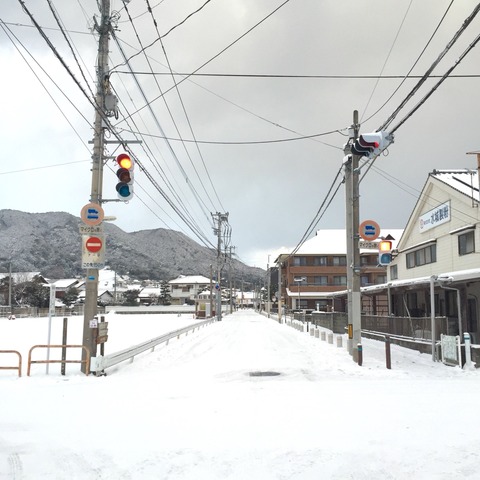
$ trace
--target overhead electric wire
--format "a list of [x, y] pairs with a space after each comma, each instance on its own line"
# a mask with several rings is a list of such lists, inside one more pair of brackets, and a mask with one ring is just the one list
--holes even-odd
[[[390, 101], [395, 95], [407, 79], [414, 78], [418, 78], [422, 79], [424, 75], [420, 76], [414, 76], [410, 75], [413, 70], [423, 55], [435, 36], [443, 22], [454, 1], [455, 0], [451, 0], [451, 1], [431, 36], [413, 64], [409, 70], [406, 75], [404, 75], [402, 80], [392, 93], [383, 104], [383, 105], [376, 110], [373, 114], [363, 121], [364, 123], [368, 121], [381, 111]], [[451, 77], [460, 77], [463, 78], [471, 76], [467, 76], [460, 75]], [[437, 78], [437, 75], [430, 75], [429, 79], [430, 78]], [[477, 77], [474, 74], [473, 77]], [[384, 78], [389, 78], [387, 77], [381, 77]]]
[[[145, 133], [132, 131], [125, 129], [121, 129], [124, 131], [129, 131], [130, 133], [157, 138], [165, 139], [169, 141], [179, 141], [187, 143], [194, 143], [216, 145], [245, 145], [268, 144], [280, 143], [296, 141], [309, 139], [329, 135], [336, 133], [342, 133], [339, 129], [311, 135], [307, 135], [282, 139], [251, 141], [218, 141], [200, 140], [168, 137], [155, 135], [150, 135]], [[334, 147], [342, 150], [344, 150], [340, 147]], [[342, 130], [346, 130], [346, 128]]]
[[[18, 0], [26, 14], [28, 15], [40, 34], [62, 65], [67, 71], [77, 86], [82, 92], [89, 102], [102, 117], [105, 123], [109, 128], [111, 132], [123, 145], [125, 149], [135, 157], [128, 147], [126, 143], [115, 130], [112, 126], [109, 120], [105, 115], [102, 110], [89, 96], [73, 74], [68, 66], [60, 55], [55, 47], [48, 37], [45, 34], [41, 26], [40, 26], [26, 6], [24, 0]], [[188, 223], [187, 224], [194, 234], [204, 243], [204, 240], [199, 232]], [[151, 176], [147, 170], [143, 172], [156, 187], [160, 190], [158, 184]], [[167, 201], [176, 213], [182, 218], [182, 216], [175, 204], [166, 198]], [[136, 157], [136, 162], [143, 171], [144, 168], [140, 160]]]
[[[411, 0], [404, 15], [401, 23], [398, 29], [394, 39], [387, 56], [382, 67], [380, 74], [381, 76], [385, 69], [394, 47], [398, 39], [400, 33], [404, 24], [411, 7], [413, 0]], [[364, 107], [362, 116], [359, 123], [362, 123], [363, 117], [365, 114], [376, 90], [380, 81], [379, 77], [376, 82], [365, 107]]]
[[[158, 25], [150, 6], [149, 0], [145, 0], [147, 4], [148, 10], [150, 12], [161, 47], [165, 57], [169, 71], [172, 73], [171, 64], [162, 39], [158, 30]], [[196, 148], [208, 179], [222, 211], [225, 210], [219, 197], [208, 170], [203, 156], [198, 144], [195, 141]], [[191, 135], [195, 140], [195, 134], [181, 94], [177, 84], [176, 86], [176, 92], [183, 110]], [[198, 179], [214, 210], [218, 210], [215, 206], [206, 188], [184, 143], [185, 150]], [[150, 68], [153, 72], [150, 62], [146, 56]], [[175, 79], [172, 74], [172, 79], [175, 85]], [[177, 133], [180, 133], [177, 127]], [[157, 82], [157, 84], [160, 90], [160, 87]], [[210, 1], [208, 0], [204, 5]], [[166, 101], [165, 96], [164, 99]]]
[[[192, 192], [206, 219], [210, 221], [206, 210], [208, 210], [206, 205], [189, 178], [178, 157], [169, 142], [166, 141], [167, 145], [170, 150], [171, 154], [184, 177], [185, 181]], [[150, 103], [143, 92], [145, 101], [154, 118], [158, 129], [164, 134], [163, 130], [158, 119], [154, 113]], [[142, 47], [142, 42], [136, 28], [130, 15], [127, 7], [125, 5], [125, 10], [130, 19], [131, 24], [140, 45]], [[178, 133], [179, 131], [174, 119], [173, 115], [166, 101], [165, 97], [163, 97], [164, 102], [167, 109]], [[184, 144], [185, 151], [193, 165], [193, 163], [189, 154], [188, 150]], [[149, 58], [145, 56], [148, 63], [151, 69]], [[160, 91], [162, 91], [158, 83], [156, 84]], [[198, 176], [198, 173], [195, 168], [195, 170]], [[141, 89], [142, 93], [143, 89]]]
[[[175, 76], [190, 77], [210, 77], [260, 79], [325, 79], [350, 79], [355, 80], [368, 79], [418, 79], [423, 78], [423, 75], [385, 75], [381, 74], [375, 75], [350, 75], [330, 74], [332, 75], [318, 74], [262, 74], [234, 73], [197, 73], [173, 72]], [[136, 71], [132, 73], [143, 76], [170, 76], [171, 72], [156, 72]], [[480, 74], [461, 74], [450, 76], [453, 78], [479, 78]], [[116, 74], [131, 74], [131, 72], [117, 69], [115, 71]], [[430, 78], [437, 78], [441, 75], [430, 75]], [[201, 85], [195, 84], [203, 88]]]
[[341, 174], [343, 168], [343, 164], [337, 172], [329, 188], [329, 189], [313, 219], [303, 235], [297, 245], [288, 256], [287, 258], [289, 258], [295, 254], [305, 242], [307, 238], [311, 235], [333, 200], [336, 196], [343, 182], [338, 183], [337, 187], [331, 196], [331, 194], [336, 182]]
[[69, 38], [68, 37], [63, 25], [62, 24], [59, 16], [51, 0], [46, 0], [49, 6], [51, 12], [64, 38], [66, 42], [69, 47], [74, 59], [77, 64], [79, 70], [93, 99], [95, 96], [93, 90], [92, 90], [78, 59], [75, 51]]
[[84, 95], [96, 110], [97, 108], [96, 104], [89, 96], [83, 87], [64, 60], [60, 55], [54, 45], [46, 35], [42, 28], [35, 19], [31, 12], [28, 9], [24, 1], [25, 0], [17, 0], [21, 5], [24, 12], [28, 15], [30, 19], [37, 29], [40, 34], [67, 72]]
[[[175, 191], [175, 190], [169, 181], [169, 176], [163, 172], [163, 180], [170, 186], [170, 190], [174, 195], [179, 205], [181, 205], [184, 210], [184, 215], [189, 217], [197, 232], [201, 232], [201, 229], [191, 214], [190, 209], [186, 208], [180, 196]], [[161, 132], [163, 132], [163, 130], [154, 111], [150, 105], [149, 110], [153, 118], [155, 123]], [[132, 77], [145, 101], [148, 102], [144, 91], [134, 74]], [[126, 58], [126, 56], [114, 32], [113, 31], [112, 36], [116, 43], [121, 54]], [[166, 142], [170, 152], [182, 170], [181, 164], [180, 165], [175, 153], [169, 142]], [[127, 115], [125, 120], [128, 124], [128, 119], [133, 119], [132, 115]], [[184, 179], [189, 179], [185, 171], [184, 173]], [[145, 136], [145, 134], [135, 133], [136, 135]], [[206, 235], [202, 233], [202, 236], [206, 239]], [[155, 163], [161, 168], [158, 162]], [[153, 154], [152, 152], [152, 156], [155, 157]]]
[[12, 39], [12, 36], [20, 46], [21, 45], [24, 50], [43, 72], [47, 77], [59, 91], [70, 103], [89, 125], [89, 121], [72, 101], [52, 78], [32, 55], [19, 39], [4, 22], [0, 18], [0, 25], [24, 61], [42, 86], [45, 91], [72, 129], [86, 148], [90, 151], [90, 149], [76, 129], [64, 111], [58, 104], [48, 89], [32, 67], [17, 45]]
[[[176, 82], [176, 86], [180, 84], [187, 80], [191, 75], [197, 72], [203, 68], [221, 55], [230, 48], [237, 43], [274, 14], [291, 0], [286, 0], [258, 22], [239, 37], [229, 44], [216, 54], [198, 67], [190, 74], [178, 82]], [[162, 95], [156, 97], [151, 101], [154, 102], [171, 91], [175, 87], [171, 87], [162, 93]], [[132, 115], [137, 113], [139, 111], [135, 111]], [[111, 70], [116, 70], [116, 67], [113, 69]], [[145, 108], [145, 106], [141, 108]]]
[[[279, 128], [301, 136], [302, 134], [295, 130], [291, 129], [258, 114], [226, 98], [200, 84], [189, 78], [188, 81], [198, 87], [204, 90], [222, 100], [265, 122]], [[336, 149], [340, 149], [337, 145], [333, 145], [315, 138], [311, 138], [311, 140]], [[154, 75], [166, 75], [171, 76], [172, 72], [166, 72], [162, 73], [154, 73]], [[131, 48], [134, 48], [127, 43], [124, 39], [117, 39]], [[151, 60], [166, 68], [167, 67], [153, 58]], [[189, 75], [187, 74], [179, 74], [177, 71], [172, 73], [175, 75]], [[124, 71], [117, 71], [114, 73], [128, 73]], [[139, 72], [133, 71], [137, 76]], [[285, 76], [294, 78], [296, 76]], [[196, 75], [202, 76], [203, 74], [197, 74]], [[206, 74], [207, 77], [210, 74]], [[149, 74], [152, 75], [151, 71]], [[242, 76], [241, 74], [237, 76]]]
[[[406, 104], [427, 80], [430, 76], [431, 72], [435, 69], [466, 29], [471, 23], [480, 10], [480, 5], [479, 3], [465, 20], [460, 28], [454, 35], [452, 39], [448, 43], [444, 49], [423, 75], [421, 79], [409, 93], [395, 110], [377, 130], [377, 131], [384, 130], [391, 124], [398, 114], [404, 107]], [[444, 76], [441, 77], [443, 83]]]

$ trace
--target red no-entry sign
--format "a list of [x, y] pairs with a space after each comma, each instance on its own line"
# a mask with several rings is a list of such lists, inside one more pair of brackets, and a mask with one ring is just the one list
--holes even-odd
[[102, 240], [98, 237], [90, 237], [86, 240], [85, 247], [88, 251], [92, 253], [96, 253], [100, 251], [102, 248], [103, 244]]

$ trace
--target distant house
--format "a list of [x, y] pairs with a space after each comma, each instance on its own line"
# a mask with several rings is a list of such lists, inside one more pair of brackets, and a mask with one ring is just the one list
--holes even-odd
[[55, 298], [62, 299], [67, 291], [71, 288], [79, 289], [82, 282], [77, 279], [62, 279], [54, 281], [53, 284], [55, 287]]
[[[12, 285], [16, 285], [33, 281], [36, 277], [42, 284], [49, 284], [48, 280], [43, 277], [40, 272], [12, 272]], [[9, 292], [8, 281], [6, 286], [0, 287], [0, 305], [7, 305], [9, 301]], [[4, 279], [8, 279], [10, 273], [0, 273], [0, 281]]]
[[171, 303], [174, 305], [190, 304], [194, 304], [196, 298], [199, 294], [201, 292], [207, 288], [210, 288], [210, 279], [200, 275], [194, 276], [180, 276], [177, 278], [168, 282], [170, 286]]

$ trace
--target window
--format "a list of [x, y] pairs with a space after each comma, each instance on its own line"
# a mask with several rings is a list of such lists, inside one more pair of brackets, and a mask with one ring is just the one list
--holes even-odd
[[436, 244], [432, 244], [424, 248], [413, 251], [414, 252], [407, 253], [406, 258], [406, 264], [407, 268], [413, 268], [419, 266], [436, 262]]
[[347, 277], [345, 276], [335, 276], [334, 275], [333, 280], [334, 285], [346, 285], [347, 283]]
[[[390, 276], [392, 280], [398, 279], [398, 270], [397, 265], [393, 265], [391, 266], [390, 267]], [[385, 281], [384, 283], [386, 283]]]
[[314, 284], [317, 285], [328, 285], [328, 277], [326, 276], [315, 276], [314, 279]]
[[346, 266], [346, 256], [334, 256], [333, 259], [333, 266]]
[[304, 266], [307, 264], [306, 259], [306, 257], [294, 257], [293, 260], [293, 266]]
[[383, 284], [387, 283], [387, 276], [385, 275], [377, 275], [375, 279], [375, 284]]
[[369, 277], [368, 275], [362, 275], [361, 278], [361, 286], [365, 286], [369, 285], [370, 282]]
[[317, 257], [313, 257], [313, 265], [318, 266], [326, 266], [327, 264], [327, 257], [325, 256], [315, 256]]
[[458, 236], [458, 251], [460, 256], [475, 252], [475, 239], [474, 235], [475, 231], [473, 230], [466, 233], [462, 234]]

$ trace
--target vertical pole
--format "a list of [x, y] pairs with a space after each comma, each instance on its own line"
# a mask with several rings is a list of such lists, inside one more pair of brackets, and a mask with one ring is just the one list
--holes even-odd
[[385, 343], [386, 363], [386, 367], [387, 369], [391, 369], [391, 346], [390, 337], [387, 335], [385, 335]]
[[[92, 176], [91, 193], [90, 202], [100, 204], [102, 199], [103, 171], [104, 131], [103, 121], [105, 89], [105, 81], [108, 75], [108, 48], [110, 28], [110, 0], [101, 0], [101, 21], [97, 28], [99, 35], [97, 74], [96, 107], [94, 126], [94, 141], [92, 160]], [[97, 349], [93, 331], [90, 327], [90, 322], [97, 314], [98, 284], [98, 269], [87, 269], [86, 276], [86, 285], [84, 314], [83, 337], [83, 345], [90, 351], [91, 357], [95, 357]], [[82, 372], [86, 374], [86, 352], [82, 348]]]
[[50, 353], [51, 335], [52, 321], [52, 317], [55, 313], [55, 284], [50, 284], [49, 286], [50, 290], [49, 295], [49, 313], [47, 341], [47, 353], [46, 374], [49, 375], [49, 365], [48, 361], [50, 360]]
[[280, 256], [278, 258], [278, 297], [277, 301], [278, 309], [278, 321], [281, 325], [282, 321], [282, 307], [283, 309], [282, 300], [282, 264]]
[[211, 263], [210, 266], [210, 317], [213, 317], [213, 267]]
[[268, 318], [270, 318], [271, 306], [271, 283], [270, 266], [269, 261], [270, 263], [270, 255], [268, 255], [267, 268], [267, 314]]
[[435, 339], [436, 335], [435, 328], [435, 306], [434, 287], [434, 283], [437, 278], [434, 274], [430, 278], [430, 299], [431, 321], [431, 343], [432, 357], [432, 361], [436, 361], [435, 348]]
[[[358, 349], [354, 349], [352, 345], [358, 345], [361, 341], [361, 308], [360, 285], [360, 267], [359, 236], [358, 232], [359, 228], [359, 156], [351, 154], [346, 156], [344, 161], [345, 167], [346, 211], [346, 240], [347, 272], [347, 296], [348, 322], [352, 329], [352, 337], [348, 342], [348, 347], [349, 353], [353, 356], [353, 360], [357, 361]], [[353, 112], [353, 133], [354, 141], [358, 136], [358, 111]]]
[[66, 370], [66, 353], [67, 337], [67, 333], [68, 319], [64, 316], [63, 323], [62, 344], [61, 361], [62, 359], [61, 368], [61, 375], [65, 376]]
[[230, 300], [230, 314], [234, 313], [233, 312], [233, 305], [232, 286], [232, 246], [230, 246], [229, 265], [229, 288], [230, 296], [229, 294]]
[[218, 288], [216, 293], [217, 307], [217, 321], [222, 321], [221, 300], [221, 237], [222, 219], [221, 214], [217, 212], [217, 220], [218, 218], [217, 227], [217, 280]]
[[12, 306], [12, 263], [10, 259], [9, 266], [9, 309], [10, 315], [13, 315]]

